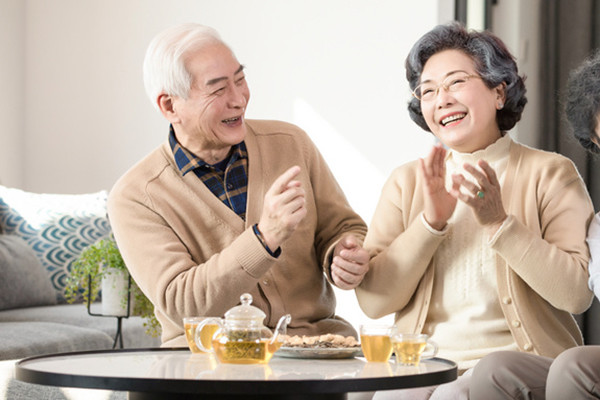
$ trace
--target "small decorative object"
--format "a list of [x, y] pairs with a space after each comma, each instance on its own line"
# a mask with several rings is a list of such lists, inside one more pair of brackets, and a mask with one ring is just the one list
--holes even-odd
[[[102, 305], [102, 315], [119, 316], [126, 317], [134, 310], [133, 297], [127, 293], [130, 287], [129, 274], [125, 271], [121, 270], [117, 268], [102, 264], [101, 269], [103, 272], [101, 281]], [[129, 299], [129, 305], [126, 303]]]
[[[84, 249], [80, 255], [72, 264], [65, 290], [66, 301], [70, 303], [81, 300], [87, 304], [96, 300], [102, 288], [103, 303], [106, 300], [114, 302], [106, 292], [107, 288], [115, 289], [117, 285], [105, 282], [109, 280], [123, 276], [126, 282], [118, 292], [118, 309], [124, 310], [127, 317], [128, 302], [131, 298], [130, 308], [130, 315], [139, 315], [145, 319], [146, 334], [155, 337], [160, 334], [160, 326], [154, 314], [154, 306], [139, 288], [133, 279], [129, 285], [129, 273], [114, 239], [112, 236], [102, 239]], [[114, 311], [114, 304], [109, 311], [103, 304], [103, 313], [118, 317], [123, 315], [123, 311]]]

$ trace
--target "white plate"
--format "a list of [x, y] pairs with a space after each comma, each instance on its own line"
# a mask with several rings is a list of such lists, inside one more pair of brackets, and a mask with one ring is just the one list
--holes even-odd
[[275, 354], [275, 356], [290, 358], [324, 359], [340, 359], [357, 357], [362, 355], [361, 347], [341, 348], [314, 348], [292, 347], [281, 347]]

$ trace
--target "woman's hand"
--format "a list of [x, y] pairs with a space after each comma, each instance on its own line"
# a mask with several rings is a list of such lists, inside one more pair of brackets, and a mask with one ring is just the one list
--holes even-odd
[[[437, 143], [432, 149], [427, 157], [419, 160], [419, 170], [423, 180], [424, 208], [424, 218], [434, 229], [441, 230], [446, 226], [447, 221], [452, 215], [456, 206], [457, 199], [446, 190], [445, 183], [446, 177], [445, 160], [446, 152], [441, 143]], [[453, 189], [458, 190], [460, 185], [453, 185]]]
[[[470, 206], [477, 220], [480, 224], [489, 228], [491, 232], [496, 232], [507, 216], [503, 206], [501, 195], [501, 189], [495, 172], [485, 160], [479, 160], [478, 165], [479, 168], [467, 163], [463, 166], [466, 171], [471, 174], [478, 184], [476, 184], [468, 180], [461, 174], [455, 174], [452, 176], [453, 186], [450, 193], [453, 197], [462, 201]], [[460, 187], [465, 188], [466, 193], [461, 192]]]

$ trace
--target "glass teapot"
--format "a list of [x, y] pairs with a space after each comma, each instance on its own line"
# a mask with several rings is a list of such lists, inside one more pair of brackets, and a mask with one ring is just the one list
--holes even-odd
[[[286, 328], [292, 318], [289, 314], [282, 316], [278, 322], [274, 333], [262, 324], [266, 314], [257, 307], [251, 305], [252, 299], [251, 294], [245, 293], [240, 297], [241, 305], [234, 307], [225, 313], [225, 318], [208, 318], [202, 321], [196, 328], [195, 339], [196, 344], [202, 351], [214, 353], [220, 362], [238, 364], [265, 364], [269, 362], [273, 355], [281, 346], [283, 340], [282, 336], [286, 333]], [[212, 338], [212, 348], [208, 348], [202, 340], [202, 331], [205, 326], [215, 323], [218, 327]]]

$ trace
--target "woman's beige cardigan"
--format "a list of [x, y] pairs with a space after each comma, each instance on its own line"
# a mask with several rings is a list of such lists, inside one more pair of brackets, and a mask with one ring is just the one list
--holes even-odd
[[[593, 215], [593, 208], [584, 183], [570, 160], [558, 154], [540, 151], [512, 142], [502, 193], [503, 204], [510, 219], [488, 245], [497, 253], [497, 293], [489, 293], [498, 298], [512, 334], [520, 350], [553, 357], [565, 349], [582, 343], [581, 334], [571, 313], [581, 313], [588, 308], [594, 296], [587, 286], [588, 275], [587, 268], [589, 255], [585, 240], [588, 225]], [[423, 208], [422, 183], [417, 173], [417, 162], [412, 162], [396, 169], [384, 187], [365, 242], [372, 256], [369, 273], [356, 291], [360, 305], [368, 316], [375, 318], [396, 312], [396, 321], [402, 331], [421, 331], [427, 316], [434, 277], [434, 263], [443, 262], [436, 257], [436, 250], [446, 236], [430, 232], [420, 218]]]

